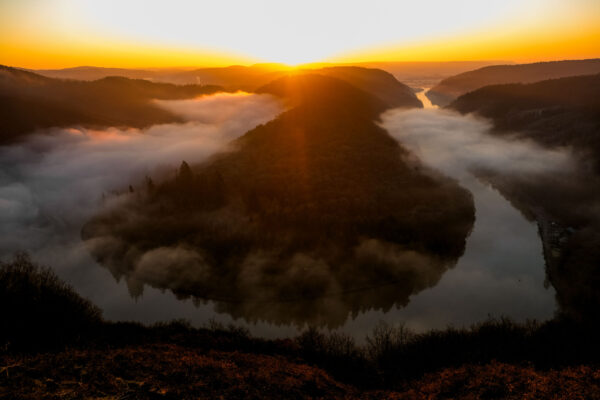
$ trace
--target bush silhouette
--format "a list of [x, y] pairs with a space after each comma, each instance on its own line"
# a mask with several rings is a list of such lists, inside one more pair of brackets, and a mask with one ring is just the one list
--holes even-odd
[[4, 349], [25, 349], [54, 348], [83, 339], [102, 322], [100, 309], [96, 306], [76, 293], [73, 288], [59, 279], [51, 269], [37, 265], [31, 261], [26, 253], [18, 253], [10, 262], [0, 262], [0, 316], [3, 328], [0, 332], [0, 342]]

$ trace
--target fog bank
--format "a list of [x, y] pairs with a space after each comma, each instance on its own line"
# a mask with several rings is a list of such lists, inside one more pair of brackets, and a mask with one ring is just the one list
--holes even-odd
[[157, 102], [160, 106], [187, 119], [187, 123], [156, 125], [144, 130], [111, 128], [98, 130], [76, 127], [38, 132], [23, 143], [0, 148], [0, 257], [4, 258], [18, 250], [29, 251], [37, 261], [46, 263], [55, 258], [49, 254], [60, 253], [56, 258], [64, 261], [54, 267], [67, 268], [70, 251], [81, 243], [75, 240], [83, 223], [100, 206], [103, 194], [137, 185], [147, 175], [174, 169], [184, 160], [191, 163], [200, 162], [216, 152], [226, 150], [229, 142], [259, 124], [266, 123], [282, 111], [279, 101], [268, 95], [252, 95], [244, 93], [228, 94], [223, 93], [190, 100]]
[[545, 149], [530, 141], [498, 138], [488, 134], [492, 127], [489, 121], [470, 115], [464, 116], [451, 111], [433, 109], [408, 111], [395, 109], [381, 115], [381, 124], [391, 135], [411, 151], [426, 164], [460, 180], [467, 178], [477, 169], [489, 169], [505, 173], [533, 174], [571, 169], [571, 158], [567, 151]]

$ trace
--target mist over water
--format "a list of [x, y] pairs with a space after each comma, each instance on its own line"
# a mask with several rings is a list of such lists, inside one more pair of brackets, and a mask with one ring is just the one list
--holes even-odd
[[473, 171], [479, 169], [490, 169], [506, 173], [532, 174], [562, 171], [571, 167], [571, 159], [569, 153], [562, 151], [545, 149], [529, 141], [508, 139], [492, 136], [489, 132], [492, 127], [488, 121], [469, 115], [464, 116], [450, 111], [429, 108], [422, 110], [391, 110], [382, 115], [382, 126], [395, 138], [426, 164], [460, 180], [470, 177]]

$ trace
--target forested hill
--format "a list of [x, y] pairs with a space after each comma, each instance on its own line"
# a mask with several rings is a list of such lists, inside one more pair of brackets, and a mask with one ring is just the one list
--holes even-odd
[[497, 133], [517, 133], [522, 137], [530, 138], [546, 146], [570, 146], [576, 151], [587, 157], [591, 157], [600, 173], [600, 74], [595, 75], [572, 77], [549, 80], [530, 84], [513, 84], [488, 86], [462, 96], [453, 102], [449, 107], [463, 113], [475, 112], [494, 121]]
[[[453, 181], [404, 160], [406, 151], [373, 121], [387, 106], [383, 101], [343, 81], [331, 77], [309, 74], [288, 76], [263, 87], [260, 91], [284, 96], [293, 106], [277, 118], [248, 132], [234, 143], [237, 150], [219, 155], [207, 163], [189, 166], [184, 162], [175, 177], [159, 182], [134, 185], [137, 189], [128, 202], [99, 214], [84, 227], [82, 235], [94, 256], [118, 277], [125, 276], [134, 295], [146, 284], [171, 290], [178, 295], [220, 300], [219, 309], [237, 317], [283, 323], [340, 325], [351, 312], [369, 308], [389, 308], [394, 304], [405, 305], [411, 295], [433, 285], [463, 252], [466, 238], [472, 227], [474, 213], [472, 196]], [[174, 278], [186, 259], [194, 267], [186, 271], [184, 280]], [[150, 271], [160, 267], [158, 276]]]
[[125, 68], [111, 68], [88, 66], [80, 66], [71, 68], [57, 69], [35, 70], [30, 70], [30, 71], [43, 76], [52, 78], [91, 81], [100, 79], [111, 76], [119, 76], [134, 79], [139, 79], [154, 80], [152, 79], [160, 73], [155, 70], [129, 69]]
[[513, 83], [530, 83], [545, 80], [572, 76], [587, 75], [600, 73], [600, 59], [591, 59], [587, 60], [571, 60], [512, 65], [500, 65], [484, 67], [476, 70], [463, 73], [444, 79], [427, 93], [427, 97], [435, 104], [441, 106], [447, 105], [460, 96], [464, 94], [482, 87], [490, 85]]
[[187, 85], [183, 86], [117, 77], [109, 77], [94, 81], [80, 81], [53, 79], [29, 72], [0, 65], [0, 144], [8, 144], [37, 129], [74, 126], [105, 127], [111, 126], [126, 127], [146, 127], [157, 123], [182, 122], [179, 117], [153, 104], [152, 99], [176, 99], [191, 98], [220, 90], [218, 86]]
[[417, 98], [412, 90], [406, 85], [400, 82], [391, 74], [385, 71], [378, 69], [359, 67], [345, 66], [343, 67], [331, 67], [315, 70], [314, 73], [334, 77], [345, 81], [360, 89], [370, 93], [385, 102], [388, 107], [411, 107], [422, 108], [422, 103]]
[[180, 83], [192, 83], [199, 82], [220, 85], [230, 90], [243, 90], [253, 92], [275, 80], [290, 75], [318, 74], [337, 78], [374, 95], [382, 100], [391, 107], [421, 107], [422, 105], [408, 86], [401, 83], [389, 73], [379, 69], [350, 66], [344, 66], [310, 69], [291, 70], [282, 66], [267, 64], [268, 65], [259, 64], [252, 66], [234, 66], [219, 68], [206, 68], [169, 74], [155, 75], [154, 80], [165, 80]]
[[309, 73], [290, 75], [280, 78], [258, 89], [256, 93], [268, 93], [285, 99], [291, 107], [300, 107], [317, 109], [324, 107], [329, 111], [338, 111], [343, 112], [350, 108], [357, 113], [356, 118], [361, 116], [374, 119], [382, 112], [389, 107], [383, 100], [342, 80], [318, 74]]
[[190, 70], [161, 69], [157, 70], [141, 70], [116, 68], [80, 67], [55, 70], [46, 70], [32, 71], [42, 75], [55, 78], [64, 78], [80, 80], [95, 80], [110, 76], [117, 76], [146, 79], [156, 82], [164, 82], [178, 84], [203, 84], [218, 85], [229, 91], [240, 90], [252, 92], [274, 80], [293, 73], [297, 74], [316, 73], [322, 75], [331, 76], [345, 81], [363, 90], [373, 93], [392, 106], [397, 107], [420, 107], [421, 104], [409, 87], [399, 82], [393, 75], [380, 69], [354, 66], [337, 66], [313, 69], [309, 68], [304, 68], [293, 70], [286, 66], [275, 64], [258, 64], [249, 66], [235, 66], [208, 68], [201, 68]]

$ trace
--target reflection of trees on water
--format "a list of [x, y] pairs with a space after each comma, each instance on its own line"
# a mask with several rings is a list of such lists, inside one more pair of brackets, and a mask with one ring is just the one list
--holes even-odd
[[[82, 233], [90, 252], [119, 279], [125, 278], [132, 296], [141, 296], [144, 285], [171, 290], [180, 298], [192, 298], [196, 301], [213, 300], [218, 310], [250, 321], [265, 320], [273, 323], [339, 326], [350, 316], [371, 309], [389, 310], [393, 306], [406, 306], [410, 296], [436, 284], [446, 270], [454, 264], [463, 251], [465, 239], [472, 223], [472, 218], [465, 214], [463, 222], [458, 218], [454, 227], [437, 227], [432, 220], [423, 219], [423, 229], [437, 229], [428, 242], [400, 241], [409, 236], [396, 219], [385, 218], [375, 226], [339, 222], [335, 230], [330, 225], [335, 219], [329, 216], [299, 222], [293, 212], [293, 222], [286, 224], [283, 218], [278, 227], [271, 218], [265, 223], [255, 214], [248, 215], [248, 206], [231, 205], [219, 206], [228, 196], [211, 191], [211, 195], [203, 196], [205, 212], [190, 212], [190, 202], [178, 196], [174, 203], [155, 201], [161, 186], [148, 181], [147, 187], [124, 195], [126, 200], [88, 223]], [[188, 168], [185, 164], [174, 181], [176, 185], [189, 185]], [[196, 177], [205, 186], [214, 188], [223, 186], [223, 178], [205, 179]], [[462, 237], [440, 243], [440, 230], [451, 234], [461, 233]], [[354, 234], [351, 229], [362, 230], [366, 234]], [[419, 232], [414, 237], [425, 237], [425, 232]], [[322, 218], [327, 222], [320, 227]]]
[[256, 253], [251, 254], [233, 271], [222, 271], [205, 264], [198, 250], [185, 249], [181, 247], [162, 247], [134, 257], [130, 253], [118, 262], [113, 257], [105, 258], [106, 254], [119, 250], [101, 240], [91, 239], [87, 243], [93, 254], [117, 277], [126, 279], [132, 297], [142, 296], [144, 284], [158, 288], [171, 290], [180, 299], [192, 298], [196, 302], [213, 301], [218, 311], [251, 321], [264, 321], [281, 324], [340, 326], [351, 315], [373, 309], [388, 311], [394, 306], [401, 307], [408, 304], [410, 296], [436, 284], [446, 270], [453, 265], [453, 261], [445, 261], [440, 258], [402, 249], [396, 245], [371, 239], [358, 244], [337, 268], [332, 268], [332, 261], [314, 254], [297, 253], [288, 258]]

